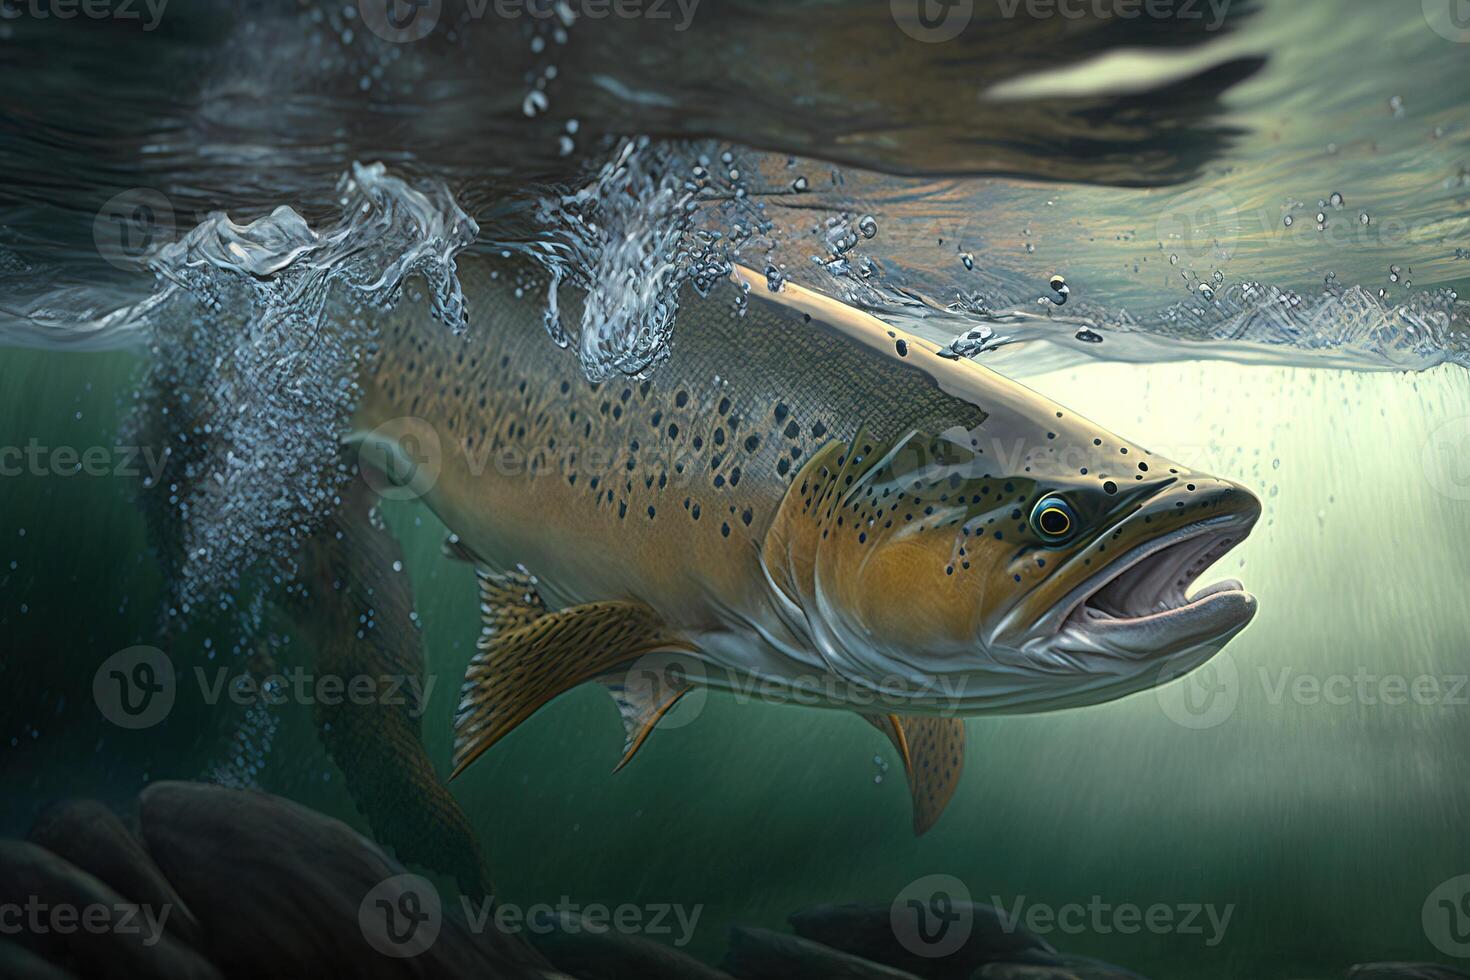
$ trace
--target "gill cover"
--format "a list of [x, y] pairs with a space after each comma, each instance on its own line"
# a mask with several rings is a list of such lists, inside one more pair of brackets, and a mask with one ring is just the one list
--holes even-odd
[[917, 667], [906, 653], [916, 650], [942, 655], [972, 650], [983, 619], [979, 592], [985, 588], [978, 536], [981, 528], [1004, 504], [1004, 483], [976, 473], [985, 465], [969, 434], [957, 429], [936, 436], [913, 432], [881, 447], [861, 428], [851, 442], [833, 440], [814, 453], [789, 489], [766, 536], [761, 555], [773, 583], [804, 613], [807, 629], [827, 663], [850, 682], [910, 696], [934, 680], [930, 671]]

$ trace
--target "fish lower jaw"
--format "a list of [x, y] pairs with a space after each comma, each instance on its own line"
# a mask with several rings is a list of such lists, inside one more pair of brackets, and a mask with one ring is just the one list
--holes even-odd
[[1237, 579], [1225, 579], [1190, 591], [1198, 576], [1244, 539], [1247, 529], [1227, 523], [1194, 527], [1122, 563], [1120, 569], [1074, 605], [1051, 642], [1064, 649], [1135, 659], [1161, 657], [1199, 644], [1228, 638], [1249, 623], [1258, 605]]
[[1232, 579], [1201, 589], [1194, 598], [1155, 612], [1129, 617], [1114, 616], [1085, 604], [1071, 615], [1053, 641], [1055, 645], [1071, 650], [1119, 657], [1130, 660], [1159, 658], [1212, 641], [1223, 642], [1246, 625], [1255, 614], [1257, 600]]

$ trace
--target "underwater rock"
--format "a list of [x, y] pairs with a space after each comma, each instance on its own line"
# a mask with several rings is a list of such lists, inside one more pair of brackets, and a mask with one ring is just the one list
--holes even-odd
[[1470, 977], [1470, 973], [1450, 966], [1428, 963], [1390, 963], [1359, 964], [1350, 968], [1345, 976], [1345, 980], [1462, 980]]
[[994, 963], [983, 966], [973, 975], [972, 980], [1146, 980], [1139, 974], [1089, 957], [1064, 954], [1039, 954], [1026, 962]]
[[0, 940], [0, 975], [13, 980], [70, 980], [73, 975], [50, 963], [22, 946], [7, 940]]
[[993, 906], [969, 902], [955, 903], [954, 909], [970, 923], [967, 937], [958, 949], [946, 956], [930, 957], [917, 954], [902, 943], [891, 925], [892, 909], [887, 905], [820, 905], [793, 913], [788, 920], [800, 936], [871, 961], [885, 964], [933, 980], [964, 980], [986, 963], [1015, 961], [1024, 953], [1054, 955], [1056, 950], [1044, 940], [1014, 923], [1005, 923]]
[[93, 875], [128, 901], [143, 906], [171, 909], [165, 925], [167, 931], [196, 950], [202, 949], [203, 935], [198, 922], [136, 838], [110, 808], [95, 800], [77, 799], [61, 802], [47, 809], [37, 818], [28, 836], [29, 840]]
[[[285, 799], [258, 792], [195, 783], [163, 782], [150, 785], [139, 797], [139, 830], [155, 861], [195, 913], [208, 935], [208, 954], [234, 977], [270, 976], [287, 965], [295, 975], [412, 977], [484, 974], [508, 980], [546, 976], [544, 965], [527, 945], [493, 930], [473, 934], [445, 909], [434, 917], [439, 932], [413, 955], [390, 958], [373, 947], [360, 917], [369, 895], [406, 871], [375, 844], [343, 823]], [[425, 908], [440, 904], [435, 896], [415, 897]]]
[[664, 944], [610, 930], [593, 931], [583, 924], [582, 918], [564, 915], [549, 923], [551, 931], [534, 936], [533, 942], [538, 951], [548, 959], [554, 967], [582, 980], [621, 980], [635, 977], [639, 980], [731, 980], [728, 974], [712, 968]]
[[[221, 974], [204, 959], [164, 932], [168, 907], [138, 907], [92, 875], [32, 842], [4, 841], [0, 843], [0, 905], [15, 905], [23, 917], [22, 928], [13, 934], [14, 942], [34, 956], [84, 976], [168, 978], [216, 978]], [[11, 958], [24, 958], [12, 951]]]
[[918, 980], [914, 974], [862, 959], [810, 940], [765, 929], [734, 927], [731, 932], [726, 964], [732, 973], [743, 980], [784, 980], [795, 976], [815, 980]]

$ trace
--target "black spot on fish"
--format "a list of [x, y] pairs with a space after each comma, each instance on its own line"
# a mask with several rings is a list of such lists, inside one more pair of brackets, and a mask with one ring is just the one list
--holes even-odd
[[906, 340], [902, 339], [898, 339], [895, 345], [895, 349], [900, 357], [906, 357], [908, 353], [908, 344]]

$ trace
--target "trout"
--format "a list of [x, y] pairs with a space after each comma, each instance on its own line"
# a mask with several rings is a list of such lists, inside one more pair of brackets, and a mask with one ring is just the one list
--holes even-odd
[[[453, 533], [447, 549], [477, 567], [484, 620], [455, 721], [455, 775], [554, 697], [576, 685], [597, 681], [615, 698], [625, 726], [624, 765], [679, 698], [698, 686], [856, 712], [891, 738], [907, 771], [917, 833], [930, 828], [955, 790], [963, 758], [965, 716], [1048, 711], [1105, 702], [1158, 685], [1203, 663], [1252, 620], [1257, 601], [1234, 579], [1196, 588], [1197, 577], [1246, 537], [1261, 512], [1258, 500], [1243, 486], [1159, 457], [1007, 378], [851, 307], [789, 283], [774, 293], [749, 269], [702, 297], [686, 289], [669, 355], [643, 378], [590, 382], [541, 328], [544, 295], [502, 262], [463, 256], [459, 270], [474, 319], [468, 334], [457, 336], [408, 299], [382, 320], [351, 436], [365, 478], [384, 496], [421, 498]], [[563, 289], [562, 315], [576, 319], [580, 300]], [[737, 316], [734, 290], [747, 290], [747, 309]]]

